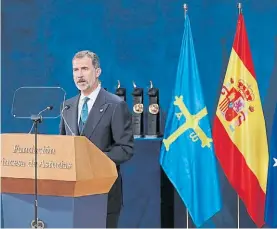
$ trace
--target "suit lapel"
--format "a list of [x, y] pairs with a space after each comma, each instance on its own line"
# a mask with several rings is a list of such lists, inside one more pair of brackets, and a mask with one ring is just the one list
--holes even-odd
[[97, 125], [103, 116], [108, 106], [108, 104], [106, 104], [105, 92], [104, 89], [101, 88], [93, 106], [89, 114], [87, 121], [81, 134], [79, 135], [84, 135], [88, 137], [88, 138], [91, 136], [95, 129]]
[[78, 120], [78, 105], [80, 97], [80, 95], [77, 95], [72, 104], [70, 104], [70, 106], [72, 110], [71, 112], [68, 112], [68, 116], [69, 116], [68, 120], [70, 120], [69, 123], [73, 123], [71, 125], [72, 131], [75, 135], [79, 135]]

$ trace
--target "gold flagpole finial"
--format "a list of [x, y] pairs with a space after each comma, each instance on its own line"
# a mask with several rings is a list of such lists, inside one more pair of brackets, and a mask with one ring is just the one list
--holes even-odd
[[237, 8], [238, 6], [239, 14], [243, 13], [242, 12], [242, 4], [240, 3], [238, 3]]

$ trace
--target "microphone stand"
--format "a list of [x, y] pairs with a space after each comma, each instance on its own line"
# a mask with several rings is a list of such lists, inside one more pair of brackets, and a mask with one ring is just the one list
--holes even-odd
[[38, 169], [37, 150], [37, 143], [38, 127], [38, 123], [40, 123], [42, 122], [42, 118], [41, 113], [42, 113], [47, 110], [52, 110], [52, 108], [54, 107], [50, 106], [38, 113], [38, 115], [31, 115], [31, 120], [33, 121], [35, 132], [35, 164], [35, 193], [34, 208], [34, 212], [35, 218], [36, 219], [32, 220], [31, 225], [32, 228], [44, 228], [45, 226], [43, 221], [38, 219], [38, 184], [37, 177]]
[[42, 117], [39, 115], [33, 115], [32, 114], [31, 119], [34, 123], [35, 137], [35, 171], [35, 194], [34, 207], [35, 213], [34, 211], [35, 218], [31, 223], [32, 228], [38, 228], [38, 201], [37, 194], [38, 190], [37, 179], [37, 145], [37, 141], [38, 127], [38, 123], [41, 123], [42, 121]]

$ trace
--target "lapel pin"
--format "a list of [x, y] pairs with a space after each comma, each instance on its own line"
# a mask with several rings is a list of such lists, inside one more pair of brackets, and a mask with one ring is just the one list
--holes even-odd
[[103, 109], [100, 109], [100, 112], [103, 112]]

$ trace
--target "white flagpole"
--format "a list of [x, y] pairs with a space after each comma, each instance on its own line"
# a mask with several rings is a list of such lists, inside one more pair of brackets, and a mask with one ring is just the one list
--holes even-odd
[[187, 229], [189, 228], [189, 216], [188, 209], [186, 209], [186, 221]]
[[238, 194], [237, 197], [237, 227], [240, 228], [240, 200]]
[[[238, 195], [237, 196], [237, 227], [240, 228], [240, 199]], [[242, 12], [242, 4], [240, 3], [238, 3], [237, 8], [238, 6], [239, 14], [243, 13]]]
[[[186, 209], [186, 228], [188, 229], [189, 227], [189, 215], [187, 207]], [[185, 18], [188, 10], [188, 8], [187, 4], [185, 4], [183, 5], [184, 11], [184, 16]]]

